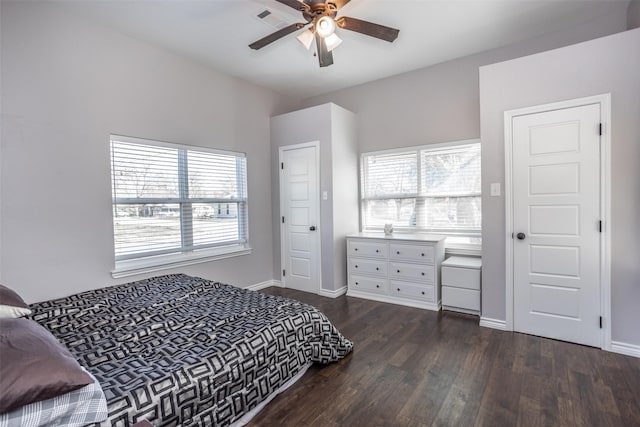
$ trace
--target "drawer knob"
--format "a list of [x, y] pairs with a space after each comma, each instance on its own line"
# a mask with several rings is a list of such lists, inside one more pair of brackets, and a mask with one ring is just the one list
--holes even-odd
[[425, 292], [424, 291], [420, 292], [423, 294], [421, 295], [425, 295]]
[[400, 270], [397, 270], [397, 273], [400, 273]]
[[379, 267], [376, 267], [376, 271], [379, 271]]
[[422, 254], [420, 255], [424, 257], [426, 255], [424, 253], [420, 253]]
[[379, 253], [379, 251], [380, 250], [376, 249], [376, 253]]
[[397, 251], [398, 256], [400, 253], [400, 251]]
[[358, 248], [354, 248], [355, 251], [358, 251]]
[[377, 285], [376, 284], [376, 288], [379, 288], [381, 286]]
[[425, 274], [426, 273], [422, 272], [421, 275], [424, 276]]
[[397, 291], [400, 292], [400, 288], [397, 288]]
[[355, 281], [355, 285], [358, 285], [360, 283], [356, 282]]
[[358, 265], [355, 265], [355, 268], [358, 268]]

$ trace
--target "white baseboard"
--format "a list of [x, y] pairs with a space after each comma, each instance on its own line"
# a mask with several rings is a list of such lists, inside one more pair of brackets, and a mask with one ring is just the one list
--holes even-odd
[[270, 287], [282, 287], [282, 285], [281, 281], [277, 280], [269, 280], [267, 281], [248, 286], [246, 289], [255, 290], [259, 290], [264, 289]]
[[640, 358], [640, 346], [638, 345], [630, 344], [621, 342], [611, 341], [611, 351], [617, 353], [626, 355]]
[[345, 286], [335, 290], [320, 289], [318, 293], [318, 295], [331, 298], [336, 298], [340, 296], [345, 294], [347, 291], [347, 287]]
[[485, 317], [481, 317], [480, 320], [479, 324], [481, 327], [485, 327], [499, 330], [506, 331], [506, 321], [502, 320], [494, 319]]

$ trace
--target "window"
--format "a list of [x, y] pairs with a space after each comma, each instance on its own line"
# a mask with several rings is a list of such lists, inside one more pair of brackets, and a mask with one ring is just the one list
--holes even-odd
[[143, 266], [173, 264], [185, 260], [227, 254], [248, 249], [247, 192], [246, 183], [246, 159], [244, 154], [199, 148], [112, 135], [111, 140], [112, 187], [113, 217], [116, 271], [134, 269]]
[[481, 202], [480, 143], [476, 140], [449, 144], [442, 144], [405, 149], [363, 154], [361, 160], [361, 208], [364, 231], [382, 230], [385, 223], [391, 223], [397, 231], [417, 231], [448, 235], [447, 247], [461, 247], [480, 244], [481, 226]]

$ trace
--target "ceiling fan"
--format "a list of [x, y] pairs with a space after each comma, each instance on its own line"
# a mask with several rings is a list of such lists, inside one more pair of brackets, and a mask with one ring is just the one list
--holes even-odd
[[400, 30], [350, 17], [336, 17], [339, 10], [351, 0], [275, 0], [301, 12], [306, 22], [295, 23], [285, 27], [249, 45], [251, 49], [257, 50], [289, 34], [299, 30], [310, 24], [308, 28], [296, 38], [308, 49], [309, 49], [315, 37], [318, 60], [321, 68], [333, 64], [333, 56], [332, 52], [342, 41], [335, 33], [336, 27], [356, 32], [390, 42], [395, 41]]

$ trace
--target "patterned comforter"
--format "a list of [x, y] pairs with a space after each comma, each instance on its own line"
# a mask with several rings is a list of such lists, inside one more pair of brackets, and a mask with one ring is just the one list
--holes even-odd
[[312, 362], [327, 363], [338, 360], [351, 352], [352, 343], [340, 334], [325, 316], [314, 307], [282, 297], [268, 295], [194, 277], [179, 274], [158, 277], [127, 284], [85, 292], [68, 297], [32, 305], [32, 318], [51, 331], [100, 382], [108, 402], [109, 418], [102, 425], [127, 426], [145, 418], [157, 426], [228, 425], [258, 404]]

